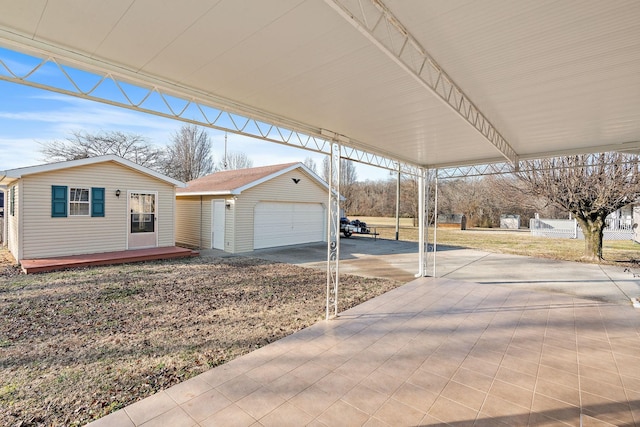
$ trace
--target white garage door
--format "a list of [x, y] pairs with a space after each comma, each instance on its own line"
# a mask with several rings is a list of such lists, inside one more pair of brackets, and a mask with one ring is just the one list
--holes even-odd
[[261, 202], [256, 205], [254, 212], [254, 249], [273, 247], [313, 242], [323, 241], [325, 232], [325, 215], [324, 208], [321, 204], [305, 203], [291, 203]]

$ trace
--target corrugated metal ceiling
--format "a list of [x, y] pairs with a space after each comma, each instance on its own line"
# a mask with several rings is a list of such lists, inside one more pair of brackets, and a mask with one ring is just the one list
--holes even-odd
[[[111, 0], [107, 2], [23, 0], [0, 0], [0, 44], [29, 51], [33, 48], [63, 50], [85, 59], [89, 70], [105, 63], [122, 69], [144, 81], [151, 78], [230, 100], [230, 106], [247, 105], [269, 117], [276, 117], [335, 132], [365, 145], [369, 150], [409, 163], [428, 166], [469, 164], [502, 159], [501, 152], [332, 8], [332, 0], [197, 0], [173, 2], [150, 0]], [[598, 0], [515, 2], [510, 0], [456, 1], [392, 0], [340, 0], [347, 11], [383, 4], [448, 74], [498, 130], [520, 157], [535, 157], [554, 152], [592, 151], [637, 145], [640, 140], [640, 3], [635, 0], [608, 2]]]

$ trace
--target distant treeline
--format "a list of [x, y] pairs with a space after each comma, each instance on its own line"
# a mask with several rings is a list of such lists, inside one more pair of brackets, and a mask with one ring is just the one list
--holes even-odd
[[[499, 227], [501, 214], [520, 214], [521, 225], [527, 226], [530, 219], [537, 213], [544, 217], [568, 217], [568, 214], [548, 205], [546, 201], [527, 195], [519, 189], [520, 182], [511, 177], [488, 176], [481, 178], [475, 178], [440, 180], [438, 186], [438, 214], [465, 214], [468, 227]], [[345, 211], [349, 216], [366, 216], [395, 217], [397, 180], [391, 177], [387, 180], [356, 182], [342, 187], [342, 192], [348, 200], [344, 203]], [[418, 180], [403, 175], [400, 188], [400, 218], [418, 218]], [[433, 212], [434, 185], [431, 185], [431, 212]]]

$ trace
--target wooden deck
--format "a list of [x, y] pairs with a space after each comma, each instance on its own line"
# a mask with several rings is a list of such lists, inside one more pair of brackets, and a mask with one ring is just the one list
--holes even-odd
[[28, 274], [54, 271], [64, 269], [104, 265], [109, 265], [166, 259], [181, 258], [185, 257], [198, 256], [199, 253], [190, 249], [172, 246], [173, 247], [166, 247], [110, 252], [91, 254], [57, 257], [34, 259], [24, 259], [20, 261], [21, 266], [23, 271]]

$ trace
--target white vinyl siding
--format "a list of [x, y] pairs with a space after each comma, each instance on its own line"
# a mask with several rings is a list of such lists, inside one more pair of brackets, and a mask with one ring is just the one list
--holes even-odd
[[[113, 162], [104, 162], [26, 176], [20, 180], [23, 188], [23, 211], [21, 239], [24, 250], [21, 256], [23, 259], [125, 250], [127, 242], [127, 230], [129, 218], [127, 210], [127, 190], [158, 191], [157, 212], [158, 246], [174, 246], [175, 189], [173, 185]], [[70, 188], [83, 188], [100, 187], [105, 188], [105, 217], [80, 216], [60, 218], [51, 218], [51, 185], [64, 185]], [[117, 188], [122, 192], [119, 198], [115, 195]]]
[[210, 198], [202, 198], [198, 197], [178, 197], [176, 201], [176, 243], [198, 248], [211, 248], [210, 235], [211, 214], [210, 210], [211, 206]]
[[203, 196], [201, 201], [200, 196], [178, 196], [176, 203], [176, 242], [182, 244], [199, 248], [212, 248], [212, 243], [211, 239], [212, 233], [212, 213], [211, 209], [213, 200], [222, 200], [229, 204], [229, 208], [225, 208], [225, 251], [233, 252], [234, 244], [233, 237], [234, 239], [234, 220], [233, 216], [234, 212], [234, 203], [233, 199], [225, 199], [220, 197], [210, 196]]
[[176, 244], [199, 248], [200, 246], [200, 240], [199, 236], [201, 229], [200, 216], [200, 198], [190, 198], [180, 197], [176, 199]]

